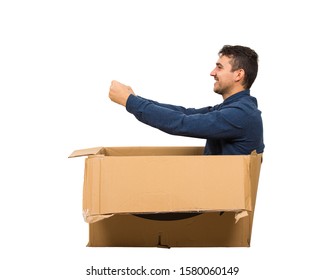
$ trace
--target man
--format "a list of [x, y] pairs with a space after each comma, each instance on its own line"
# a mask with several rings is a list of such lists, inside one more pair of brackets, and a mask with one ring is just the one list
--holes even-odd
[[207, 139], [204, 154], [209, 155], [230, 155], [249, 154], [255, 150], [259, 153], [262, 153], [264, 149], [263, 136], [263, 127], [261, 113], [257, 107], [257, 101], [254, 97], [250, 96], [250, 88], [256, 78], [258, 70], [258, 56], [255, 51], [247, 47], [241, 46], [233, 46], [225, 45], [219, 52], [219, 58], [215, 67], [210, 74], [215, 79], [214, 88], [214, 92], [222, 95], [224, 102], [213, 107], [207, 107], [199, 109], [195, 109], [191, 108], [187, 109], [183, 107], [155, 102], [135, 95], [131, 87], [122, 84], [116, 81], [112, 81], [109, 93], [109, 97], [112, 101], [122, 105], [140, 121], [151, 126], [170, 134]]

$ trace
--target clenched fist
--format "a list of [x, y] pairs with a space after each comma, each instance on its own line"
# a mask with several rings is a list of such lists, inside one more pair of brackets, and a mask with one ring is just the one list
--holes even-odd
[[113, 80], [111, 83], [111, 85], [109, 91], [109, 98], [114, 102], [121, 105], [126, 106], [126, 103], [129, 96], [134, 93], [131, 87], [125, 85], [117, 81]]

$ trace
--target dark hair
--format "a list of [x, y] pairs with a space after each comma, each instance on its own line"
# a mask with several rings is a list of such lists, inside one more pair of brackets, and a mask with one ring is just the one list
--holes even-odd
[[225, 45], [218, 53], [220, 55], [224, 55], [232, 59], [230, 63], [231, 63], [232, 67], [232, 72], [239, 69], [243, 69], [245, 71], [245, 75], [243, 85], [245, 89], [249, 89], [255, 80], [257, 75], [258, 69], [258, 57], [257, 53], [253, 50], [247, 47], [237, 45], [233, 46], [229, 45]]

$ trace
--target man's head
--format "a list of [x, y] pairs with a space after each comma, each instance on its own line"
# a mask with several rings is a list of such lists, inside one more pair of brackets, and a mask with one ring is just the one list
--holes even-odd
[[216, 81], [214, 88], [214, 92], [221, 94], [225, 97], [227, 97], [239, 91], [240, 90], [249, 89], [253, 83], [257, 75], [258, 69], [258, 57], [257, 53], [253, 50], [247, 47], [241, 46], [235, 46], [225, 45], [219, 52], [219, 58], [216, 64], [216, 68], [212, 71], [210, 75], [214, 77]]

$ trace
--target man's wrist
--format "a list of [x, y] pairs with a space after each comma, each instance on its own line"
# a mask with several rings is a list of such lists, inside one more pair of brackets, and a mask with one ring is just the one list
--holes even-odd
[[140, 104], [142, 100], [137, 96], [133, 94], [130, 94], [126, 101], [126, 105], [125, 106], [127, 111], [131, 113], [135, 112], [136, 109], [136, 107], [137, 109]]

